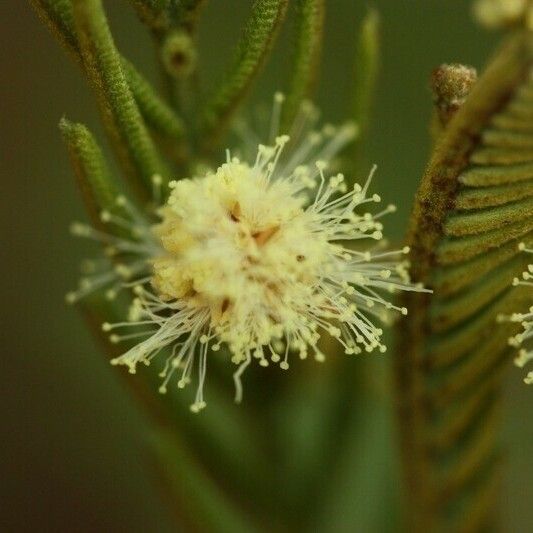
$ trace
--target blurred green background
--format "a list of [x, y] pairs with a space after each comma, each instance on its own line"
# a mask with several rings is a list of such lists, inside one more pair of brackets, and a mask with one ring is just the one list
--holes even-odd
[[[160, 502], [154, 477], [145, 459], [144, 436], [149, 426], [114, 369], [106, 362], [75, 310], [64, 305], [63, 294], [76, 284], [78, 260], [91, 251], [68, 235], [69, 222], [84, 216], [57, 124], [61, 115], [90, 124], [101, 136], [96, 107], [81, 76], [24, 0], [0, 1], [2, 77], [0, 92], [2, 160], [2, 294], [2, 456], [0, 529], [7, 531], [173, 531], [171, 512]], [[388, 223], [391, 237], [400, 239], [405, 229], [412, 198], [429, 152], [428, 124], [432, 102], [426, 83], [431, 69], [443, 62], [460, 61], [481, 68], [500, 37], [477, 28], [469, 16], [469, 0], [374, 0], [383, 18], [383, 65], [366, 158], [380, 166], [376, 186], [386, 202], [393, 201], [400, 209]], [[509, 447], [502, 512], [507, 531], [529, 531], [533, 522], [532, 490], [533, 458], [532, 390], [521, 385], [521, 372], [510, 370], [505, 398], [505, 438]], [[348, 99], [347, 77], [356, 31], [367, 3], [359, 0], [329, 0], [327, 19], [326, 46], [318, 100], [328, 121], [342, 121], [343, 105]], [[229, 58], [240, 25], [248, 10], [251, 0], [209, 0], [200, 29], [203, 77], [215, 81]], [[368, 507], [380, 511], [378, 485], [387, 484], [398, 493], [392, 423], [373, 430], [382, 456], [373, 455], [379, 479], [366, 490], [345, 494], [362, 516], [357, 525], [340, 522], [338, 531], [380, 531], [369, 516]], [[151, 43], [124, 0], [107, 0], [106, 4], [119, 48], [155, 80]], [[284, 44], [276, 52], [277, 58], [257, 83], [259, 99], [269, 99], [272, 91], [282, 85]], [[385, 396], [380, 411], [388, 421], [389, 403]], [[387, 362], [385, 357], [375, 370], [380, 380]], [[371, 361], [353, 361], [354, 365], [372, 365]], [[364, 454], [357, 459], [365, 464]]]

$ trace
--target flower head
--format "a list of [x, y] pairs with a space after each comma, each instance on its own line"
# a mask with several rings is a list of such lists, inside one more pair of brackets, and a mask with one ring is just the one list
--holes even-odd
[[[160, 390], [165, 392], [174, 375], [180, 389], [189, 383], [197, 366], [198, 384], [192, 411], [205, 407], [203, 392], [208, 355], [226, 346], [237, 369], [234, 375], [237, 401], [242, 397], [241, 374], [254, 358], [262, 367], [274, 363], [288, 370], [290, 353], [296, 353], [302, 360], [311, 355], [320, 362], [326, 358], [317, 343], [324, 332], [338, 340], [348, 354], [386, 350], [377, 320], [388, 321], [390, 311], [404, 314], [408, 311], [389, 302], [384, 295], [399, 290], [424, 290], [409, 282], [406, 261], [402, 258], [409, 250], [385, 251], [378, 245], [383, 236], [381, 217], [395, 210], [392, 205], [373, 214], [365, 209], [381, 200], [379, 196], [368, 192], [374, 169], [364, 185], [347, 186], [342, 174], [326, 177], [326, 161], [309, 162], [311, 140], [284, 153], [290, 142], [289, 136], [278, 136], [272, 146], [259, 145], [254, 163], [250, 164], [228, 154], [226, 162], [214, 172], [173, 183], [168, 203], [160, 210], [161, 222], [153, 228], [165, 252], [153, 260], [152, 288], [137, 286], [129, 324], [104, 324], [104, 330], [140, 325], [148, 327], [145, 339], [112, 362], [126, 366], [134, 373], [139, 363], [149, 364], [166, 346], [172, 348], [161, 373], [163, 380]], [[329, 146], [320, 147], [321, 153], [335, 152], [353, 136], [353, 126], [347, 126], [330, 135]]]
[[[515, 313], [509, 317], [509, 321], [520, 323], [523, 328], [521, 332], [509, 339], [510, 345], [518, 349], [518, 353], [515, 362], [516, 366], [522, 368], [533, 359], [533, 307], [530, 307], [528, 312], [522, 313]], [[520, 285], [533, 287], [533, 264], [531, 264], [523, 274], [521, 279], [516, 277], [513, 281], [513, 285], [517, 286]], [[527, 374], [524, 380], [528, 384], [533, 384], [533, 370]], [[520, 250], [533, 254], [533, 249], [526, 248], [525, 243], [519, 245]]]
[[[174, 376], [178, 388], [183, 388], [197, 375], [196, 397], [190, 409], [197, 412], [205, 406], [203, 393], [208, 356], [229, 357], [237, 367], [234, 376], [237, 402], [242, 398], [241, 374], [255, 358], [262, 367], [275, 363], [287, 370], [291, 354], [324, 362], [325, 356], [318, 343], [324, 332], [337, 340], [348, 354], [386, 350], [378, 322], [387, 323], [394, 314], [406, 314], [408, 310], [392, 303], [386, 296], [399, 290], [426, 290], [410, 283], [405, 256], [409, 248], [387, 252], [384, 247], [381, 217], [396, 210], [392, 204], [381, 210], [371, 208], [381, 201], [379, 195], [368, 193], [375, 167], [364, 184], [347, 185], [343, 174], [326, 174], [332, 160], [358, 131], [352, 123], [339, 128], [328, 125], [316, 132], [317, 110], [308, 104], [303, 105], [289, 136], [277, 134], [283, 95], [275, 94], [270, 126], [270, 144], [256, 146], [254, 155], [250, 156], [251, 133], [244, 128], [240, 133], [245, 140], [242, 160], [227, 153], [226, 162], [214, 171], [208, 170], [190, 179], [170, 183], [170, 197], [157, 211], [160, 221], [153, 225], [122, 196], [117, 201], [125, 216], [103, 212], [100, 219], [123, 232], [106, 233], [76, 223], [74, 233], [104, 242], [109, 259], [101, 263], [101, 270], [82, 280], [79, 290], [66, 296], [71, 302], [98, 288], [107, 287], [106, 295], [112, 299], [121, 287], [134, 287], [135, 296], [126, 321], [102, 326], [113, 342], [142, 339], [111, 363], [126, 366], [134, 374], [139, 363], [148, 364], [166, 348], [166, 360], [162, 367], [160, 392], [165, 393]], [[154, 177], [154, 204], [160, 205], [160, 179]]]

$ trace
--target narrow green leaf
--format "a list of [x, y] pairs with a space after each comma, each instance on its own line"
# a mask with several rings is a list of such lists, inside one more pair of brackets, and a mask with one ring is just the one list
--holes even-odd
[[523, 181], [525, 182], [511, 183], [505, 185], [491, 186], [480, 188], [468, 189], [466, 187], [459, 192], [456, 199], [456, 209], [461, 210], [468, 211], [472, 209], [479, 209], [507, 204], [527, 197], [533, 196], [533, 180]]
[[533, 140], [531, 136], [521, 132], [508, 131], [504, 129], [492, 129], [484, 131], [483, 135], [483, 141], [485, 145], [489, 146], [505, 148], [533, 148]]
[[60, 122], [59, 126], [64, 140], [67, 145], [75, 174], [87, 208], [94, 225], [101, 226], [100, 214], [104, 209], [113, 212], [117, 210], [116, 200], [119, 193], [114, 183], [112, 174], [96, 141], [87, 127], [82, 124], [72, 122], [64, 118]]
[[168, 179], [169, 173], [159, 156], [149, 135], [122, 69], [120, 57], [115, 47], [100, 0], [73, 0], [74, 15], [79, 45], [85, 68], [99, 103], [104, 123], [113, 143], [119, 159], [136, 189], [145, 195], [150, 193], [152, 186], [152, 176], [158, 174]]
[[486, 166], [474, 166], [467, 169], [458, 176], [458, 181], [462, 184], [471, 187], [487, 187], [495, 185], [499, 185], [533, 179], [533, 164], [523, 164], [499, 166], [498, 165]]
[[[122, 57], [121, 62], [123, 70], [133, 96], [146, 123], [158, 137], [170, 145], [172, 154], [181, 159], [181, 145], [184, 135], [184, 130], [182, 122], [168, 104], [160, 97], [152, 86], [136, 69], [128, 60]], [[74, 26], [72, 0], [31, 0], [33, 6], [39, 16], [67, 51], [70, 56], [84, 69], [83, 63], [79, 49], [78, 40]]]
[[526, 262], [523, 258], [523, 254], [517, 254], [513, 259], [496, 269], [491, 270], [487, 275], [452, 298], [440, 300], [434, 304], [430, 312], [430, 323], [433, 331], [444, 331], [461, 324], [465, 320], [493, 301], [499, 295], [509, 289], [509, 282], [520, 268], [525, 268]]
[[300, 107], [303, 100], [311, 97], [317, 77], [321, 57], [324, 27], [325, 0], [297, 0], [295, 17], [296, 21], [294, 48], [290, 80], [283, 109], [282, 124], [282, 131], [288, 132]]
[[354, 63], [354, 75], [351, 106], [351, 116], [359, 128], [359, 135], [354, 144], [354, 159], [357, 166], [360, 155], [360, 148], [369, 126], [371, 111], [379, 72], [380, 54], [380, 18], [378, 10], [371, 8], [366, 15], [359, 30]]
[[437, 259], [441, 265], [445, 265], [462, 262], [499, 247], [512, 240], [521, 238], [531, 232], [532, 228], [530, 219], [525, 218], [511, 224], [474, 235], [466, 235], [459, 238], [443, 238], [435, 249]]
[[[507, 261], [516, 256], [519, 252], [518, 248], [519, 240], [515, 239], [509, 241], [504, 244], [489, 251], [478, 255], [472, 259], [448, 266], [444, 265], [437, 271], [433, 273], [432, 277], [431, 284], [438, 293], [444, 297], [460, 292], [471, 284], [476, 282], [480, 278]], [[533, 234], [530, 233], [520, 237], [520, 241], [525, 242], [528, 247], [533, 246]]]
[[152, 86], [135, 68], [127, 59], [123, 58], [121, 64], [133, 95], [141, 113], [146, 122], [147, 126], [160, 136], [173, 141], [178, 142], [183, 139], [184, 133], [184, 126], [182, 122], [176, 115], [170, 106], [165, 101], [161, 99]]
[[471, 158], [472, 163], [483, 165], [493, 165], [524, 164], [533, 162], [533, 154], [524, 151], [520, 149], [495, 148], [490, 145], [476, 151]]
[[524, 215], [533, 211], [533, 198], [529, 197], [515, 202], [498, 205], [481, 209], [473, 209], [469, 211], [451, 212], [444, 225], [444, 234], [455, 237], [466, 235], [471, 235], [499, 229], [509, 224], [520, 222], [524, 220]]
[[217, 84], [217, 88], [208, 99], [204, 107], [200, 128], [204, 148], [209, 149], [211, 143], [223, 130], [227, 126], [232, 114], [246, 95], [251, 85], [264, 63], [271, 49], [281, 22], [285, 14], [288, 0], [255, 0], [250, 17], [245, 27], [236, 51], [235, 58], [222, 81]]

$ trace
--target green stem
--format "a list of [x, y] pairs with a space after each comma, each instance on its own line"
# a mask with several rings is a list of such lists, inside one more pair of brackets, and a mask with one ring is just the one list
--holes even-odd
[[79, 51], [78, 41], [74, 25], [71, 0], [30, 0], [30, 2], [39, 17], [69, 54], [77, 63], [82, 64], [81, 57]]
[[176, 115], [170, 106], [163, 100], [157, 94], [152, 86], [135, 68], [127, 59], [123, 58], [121, 64], [133, 95], [140, 111], [147, 125], [168, 147], [168, 149], [175, 160], [180, 161], [184, 158], [185, 147], [183, 143], [185, 132], [184, 124]]

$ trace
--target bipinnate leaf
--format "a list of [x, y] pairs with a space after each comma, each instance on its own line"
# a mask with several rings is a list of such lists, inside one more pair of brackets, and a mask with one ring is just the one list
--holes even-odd
[[512, 280], [526, 268], [527, 258], [519, 252], [518, 242], [532, 243], [533, 233], [533, 119], [527, 127], [526, 116], [533, 118], [533, 34], [521, 31], [510, 38], [499, 51], [464, 103], [445, 128], [436, 146], [416, 198], [409, 237], [413, 278], [434, 289], [434, 295], [408, 294], [404, 301], [410, 313], [401, 326], [396, 368], [399, 416], [410, 505], [408, 513], [414, 531], [479, 531], [490, 525], [494, 516], [499, 476], [499, 392], [503, 373], [512, 359], [507, 339], [515, 332], [513, 323], [497, 321], [497, 317], [526, 309], [533, 300], [533, 290], [527, 287], [513, 287]]

